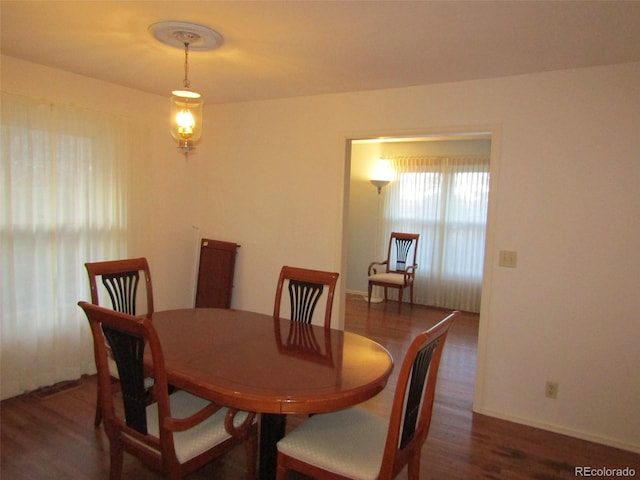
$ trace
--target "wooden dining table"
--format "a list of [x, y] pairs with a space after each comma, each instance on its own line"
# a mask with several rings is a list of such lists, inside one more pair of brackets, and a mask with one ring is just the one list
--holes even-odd
[[260, 413], [259, 479], [275, 479], [277, 460], [277, 441], [285, 435], [286, 414], [311, 414], [340, 410], [360, 403], [374, 396], [384, 388], [393, 368], [393, 359], [386, 349], [371, 339], [349, 332], [275, 318], [269, 315], [232, 309], [198, 308], [154, 312], [152, 318], [163, 349], [169, 382], [177, 387], [231, 408]]

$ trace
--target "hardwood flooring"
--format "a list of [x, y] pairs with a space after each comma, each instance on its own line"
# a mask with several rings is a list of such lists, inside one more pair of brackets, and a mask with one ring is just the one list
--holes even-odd
[[[576, 478], [575, 467], [610, 468], [632, 467], [640, 479], [640, 455], [625, 451], [472, 413], [472, 403], [475, 373], [478, 315], [463, 313], [452, 328], [442, 361], [431, 430], [422, 452], [421, 479], [441, 480], [492, 479], [516, 480]], [[0, 477], [4, 480], [107, 479], [109, 470], [108, 442], [102, 430], [92, 428], [95, 402], [95, 377], [86, 377], [77, 381], [3, 401], [0, 405]], [[361, 296], [348, 295], [346, 329], [369, 337], [384, 345], [398, 362], [413, 335], [428, 328], [446, 315], [448, 311], [418, 306], [412, 308], [403, 305], [402, 314], [397, 313], [397, 303], [373, 304], [369, 310]], [[245, 461], [243, 448], [237, 448], [229, 454], [188, 477], [189, 480], [211, 479], [232, 480], [245, 479]], [[126, 454], [123, 479], [154, 480], [163, 478]], [[365, 408], [383, 415], [390, 407], [395, 378], [393, 374], [385, 391], [364, 404]], [[289, 428], [295, 427], [304, 418], [290, 417]], [[405, 470], [398, 478], [407, 479]]]

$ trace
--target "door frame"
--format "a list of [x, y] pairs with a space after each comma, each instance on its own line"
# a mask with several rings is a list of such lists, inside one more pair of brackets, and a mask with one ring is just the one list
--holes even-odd
[[[500, 164], [501, 140], [501, 125], [475, 125], [450, 127], [417, 129], [405, 131], [363, 132], [344, 135], [345, 157], [343, 179], [343, 189], [341, 255], [341, 270], [344, 274], [340, 298], [340, 311], [345, 312], [346, 296], [346, 276], [348, 261], [349, 205], [350, 196], [351, 152], [353, 140], [380, 140], [428, 138], [440, 137], [448, 139], [463, 138], [480, 134], [489, 136], [491, 142], [490, 165], [490, 187], [488, 204], [484, 262], [480, 313], [479, 318], [478, 344], [473, 405], [473, 411], [480, 411], [484, 398], [488, 348], [488, 336], [490, 328], [493, 273], [497, 257], [496, 238]], [[344, 319], [340, 319], [342, 324], [340, 328], [344, 328]]]

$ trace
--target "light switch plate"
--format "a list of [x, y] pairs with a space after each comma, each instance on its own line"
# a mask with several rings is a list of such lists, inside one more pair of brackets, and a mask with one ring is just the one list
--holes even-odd
[[499, 266], [504, 267], [515, 268], [517, 265], [517, 252], [511, 251], [501, 250], [499, 257]]

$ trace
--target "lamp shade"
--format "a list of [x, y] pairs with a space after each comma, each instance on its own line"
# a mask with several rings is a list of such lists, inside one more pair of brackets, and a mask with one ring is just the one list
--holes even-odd
[[382, 188], [389, 184], [395, 177], [395, 172], [392, 164], [390, 160], [384, 159], [378, 159], [373, 170], [370, 181], [377, 189], [380, 195]]
[[171, 134], [178, 144], [178, 146], [185, 154], [193, 149], [200, 140], [202, 132], [202, 122], [203, 102], [200, 94], [189, 90], [186, 89], [173, 91], [170, 99], [170, 104]]

